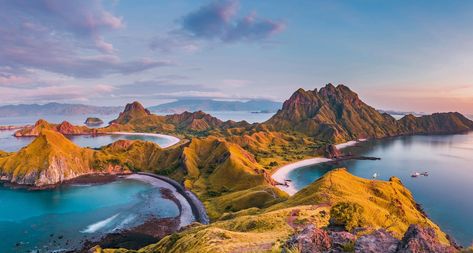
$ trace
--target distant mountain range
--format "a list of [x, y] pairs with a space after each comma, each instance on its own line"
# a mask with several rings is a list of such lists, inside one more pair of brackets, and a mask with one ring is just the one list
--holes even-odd
[[124, 108], [120, 106], [94, 106], [79, 104], [46, 103], [48, 104], [28, 104], [10, 105], [0, 106], [0, 117], [28, 116], [43, 115], [81, 115], [100, 114], [102, 115], [117, 114]]
[[155, 112], [176, 113], [180, 113], [186, 111], [192, 112], [199, 111], [241, 111], [264, 112], [275, 112], [282, 107], [282, 103], [268, 100], [250, 100], [245, 102], [239, 101], [220, 101], [208, 99], [185, 99], [172, 102], [158, 105], [147, 108], [151, 111]]

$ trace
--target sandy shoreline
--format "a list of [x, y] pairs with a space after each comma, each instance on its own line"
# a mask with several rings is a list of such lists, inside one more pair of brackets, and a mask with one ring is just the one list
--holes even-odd
[[180, 142], [180, 139], [174, 136], [161, 134], [153, 133], [145, 133], [127, 132], [109, 132], [103, 134], [116, 135], [126, 135], [145, 136], [149, 136], [161, 138], [165, 139], [169, 141], [169, 143], [164, 145], [161, 145], [157, 144], [163, 148], [167, 148], [176, 144]]
[[137, 180], [148, 183], [156, 187], [163, 188], [170, 190], [174, 196], [180, 204], [181, 209], [180, 214], [179, 220], [180, 218], [179, 228], [185, 227], [195, 221], [195, 218], [190, 205], [184, 196], [178, 192], [175, 187], [168, 183], [160, 179], [145, 175], [135, 174], [130, 174], [124, 178]]
[[[279, 168], [276, 172], [272, 174], [272, 179], [283, 184], [288, 178], [289, 173], [299, 168], [312, 165], [326, 162], [333, 161], [333, 159], [325, 158], [321, 157], [312, 158], [303, 160], [288, 164]], [[292, 182], [287, 182], [287, 186], [283, 185], [277, 185], [278, 188], [287, 193], [291, 196], [298, 192], [298, 191], [294, 186]], [[361, 139], [357, 141], [349, 141], [344, 143], [336, 144], [337, 149], [343, 149], [347, 147], [352, 146], [358, 143], [367, 140], [365, 139]]]

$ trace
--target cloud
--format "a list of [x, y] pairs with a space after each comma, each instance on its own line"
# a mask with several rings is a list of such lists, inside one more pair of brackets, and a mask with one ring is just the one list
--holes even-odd
[[69, 1], [51, 0], [40, 0], [32, 1], [20, 0], [16, 1], [0, 0], [0, 19], [2, 23], [0, 30], [0, 67], [8, 67], [18, 70], [30, 68], [43, 70], [81, 78], [95, 78], [117, 73], [130, 74], [161, 66], [168, 66], [169, 62], [142, 59], [129, 61], [123, 61], [115, 54], [115, 50], [112, 44], [106, 41], [103, 37], [104, 32], [118, 29], [124, 26], [122, 19], [105, 10], [102, 5], [100, 0], [73, 0]]
[[160, 35], [155, 37], [150, 44], [150, 48], [154, 50], [159, 50], [163, 52], [169, 52], [174, 50], [189, 51], [195, 51], [200, 48], [203, 41], [212, 42], [230, 43], [243, 42], [258, 42], [267, 41], [270, 37], [283, 31], [286, 27], [285, 22], [278, 20], [273, 20], [260, 17], [254, 12], [242, 17], [238, 17], [239, 2], [235, 0], [228, 0], [226, 1], [214, 1], [182, 17], [178, 23], [178, 28], [171, 31], [164, 35]]
[[230, 1], [214, 2], [202, 7], [198, 10], [190, 13], [182, 18], [182, 29], [187, 32], [192, 36], [207, 39], [215, 39], [227, 42], [232, 42], [245, 40], [250, 41], [256, 41], [265, 39], [284, 30], [285, 26], [285, 22], [259, 18], [255, 12], [242, 18], [237, 18], [236, 16], [239, 6], [238, 1], [232, 0]]

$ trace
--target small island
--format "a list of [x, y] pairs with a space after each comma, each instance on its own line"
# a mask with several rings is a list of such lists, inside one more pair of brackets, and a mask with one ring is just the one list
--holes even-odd
[[88, 126], [98, 126], [103, 124], [104, 122], [100, 118], [94, 117], [88, 117], [84, 123], [85, 124]]

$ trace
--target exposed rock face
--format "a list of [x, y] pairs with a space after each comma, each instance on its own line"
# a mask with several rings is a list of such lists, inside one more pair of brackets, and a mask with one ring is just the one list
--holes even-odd
[[409, 134], [420, 134], [455, 133], [473, 130], [473, 122], [458, 113], [441, 113], [417, 118], [409, 115], [398, 121], [386, 113], [381, 113], [360, 100], [357, 94], [344, 85], [333, 86], [332, 84], [328, 84], [319, 90], [308, 91], [301, 89], [297, 90], [289, 99], [284, 102], [283, 108], [264, 124], [276, 130], [297, 131], [317, 138], [335, 142], [371, 137], [376, 138]]
[[28, 126], [17, 131], [13, 134], [17, 137], [30, 137], [39, 136], [43, 130], [49, 130], [58, 132], [65, 135], [75, 135], [88, 134], [92, 134], [96, 133], [96, 129], [90, 129], [84, 126], [75, 126], [68, 122], [64, 121], [59, 124], [51, 124], [45, 120], [41, 119], [36, 122], [34, 126]]
[[458, 250], [451, 246], [443, 245], [438, 241], [435, 231], [429, 227], [423, 227], [419, 225], [411, 225], [408, 229], [403, 238], [400, 242], [398, 246], [397, 252], [404, 253], [420, 253], [425, 252], [440, 253], [444, 253], [457, 252]]
[[334, 158], [338, 158], [344, 155], [342, 153], [340, 150], [338, 150], [336, 146], [332, 144], [330, 144], [326, 146], [324, 152], [324, 156], [327, 158], [333, 159]]
[[390, 233], [385, 230], [381, 229], [382, 230], [377, 230], [371, 234], [365, 235], [359, 237], [355, 244], [355, 252], [366, 253], [376, 253], [380, 252], [389, 253], [394, 253], [396, 252], [399, 240], [393, 237]]
[[358, 237], [353, 234], [347, 232], [327, 231], [317, 228], [312, 224], [307, 226], [300, 232], [292, 236], [286, 243], [286, 248], [298, 248], [302, 253], [321, 252], [349, 252], [353, 251], [357, 253], [422, 253], [426, 252], [433, 253], [453, 253], [459, 251], [451, 246], [441, 244], [438, 240], [433, 229], [425, 228], [418, 225], [411, 225], [402, 240], [398, 240], [389, 232], [383, 229], [377, 230], [369, 234], [365, 234]]
[[294, 247], [300, 249], [301, 253], [323, 252], [327, 252], [331, 249], [332, 241], [328, 234], [325, 230], [317, 228], [313, 225], [310, 225], [305, 228], [299, 233], [293, 236], [287, 243], [290, 248]]

